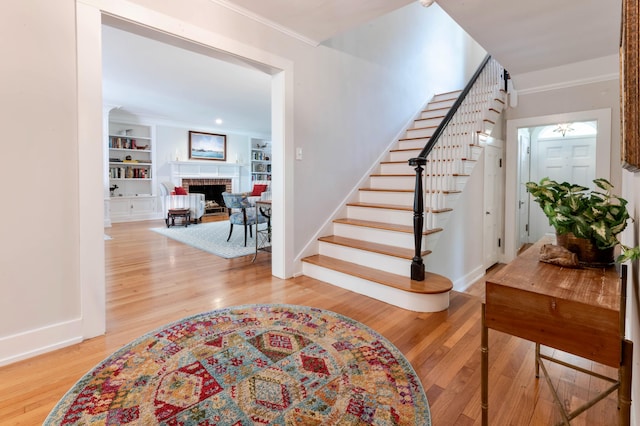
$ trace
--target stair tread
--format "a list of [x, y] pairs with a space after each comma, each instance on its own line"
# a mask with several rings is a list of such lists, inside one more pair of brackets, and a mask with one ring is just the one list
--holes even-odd
[[[376, 243], [355, 239], [333, 235], [332, 235], [319, 238], [320, 241], [372, 252], [409, 260], [413, 259], [416, 250], [402, 247]], [[421, 252], [421, 256], [424, 257], [432, 252], [429, 250], [425, 250]]]
[[[413, 225], [402, 225], [383, 222], [372, 221], [349, 218], [340, 218], [338, 219], [334, 219], [333, 223], [337, 223], [349, 225], [367, 227], [381, 229], [398, 232], [401, 232], [413, 234]], [[422, 235], [429, 235], [438, 232], [442, 231], [442, 228], [436, 228], [423, 231]]]
[[[375, 208], [382, 209], [397, 210], [408, 211], [413, 212], [413, 206], [402, 205], [388, 204], [371, 203], [357, 202], [351, 202], [346, 204], [348, 206], [358, 207]], [[425, 211], [429, 211], [433, 213], [442, 213], [447, 212], [453, 210], [450, 208], [436, 209], [431, 209], [425, 206]]]
[[[411, 167], [408, 163], [408, 161], [381, 161], [380, 164], [394, 165], [398, 164], [404, 164], [410, 167]], [[427, 162], [434, 161], [442, 162], [443, 161], [454, 161], [456, 160], [450, 158], [448, 159], [442, 159], [432, 160], [428, 158], [427, 157]], [[461, 158], [458, 160], [465, 161], [476, 161], [478, 160], [474, 160], [465, 158]]]
[[431, 105], [427, 105], [427, 108], [420, 112], [426, 113], [424, 112], [431, 112], [441, 110], [447, 111], [451, 108], [447, 107], [444, 107], [438, 106], [434, 108], [430, 108], [429, 106]]
[[413, 211], [413, 207], [405, 205], [385, 204], [376, 203], [354, 202], [350, 202], [345, 205], [356, 207], [364, 207], [377, 208], [395, 210], [409, 211]]
[[[408, 193], [412, 193], [416, 192], [412, 189], [397, 189], [375, 188], [361, 188], [358, 190], [363, 191], [371, 191], [386, 192], [390, 192], [397, 193], [395, 192]], [[462, 191], [458, 190], [444, 190], [440, 192], [447, 193], [459, 193]], [[425, 192], [432, 192], [429, 190], [425, 190]]]
[[[374, 177], [415, 177], [415, 173], [411, 173], [413, 174], [372, 174], [369, 176]], [[469, 176], [469, 174], [459, 173], [453, 173], [449, 174], [425, 174], [425, 176], [433, 176], [431, 175], [439, 176], [443, 176], [447, 175], [454, 176]]]
[[449, 292], [453, 288], [452, 281], [443, 276], [425, 271], [425, 281], [419, 281], [412, 280], [408, 277], [386, 272], [381, 270], [366, 267], [356, 264], [327, 256], [319, 255], [314, 255], [302, 259], [302, 261], [357, 277], [391, 287], [413, 293], [432, 294], [437, 294]]

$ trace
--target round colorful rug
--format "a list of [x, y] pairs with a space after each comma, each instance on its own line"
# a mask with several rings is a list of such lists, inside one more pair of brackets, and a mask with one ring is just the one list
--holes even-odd
[[170, 324], [144, 336], [123, 347], [81, 378], [54, 408], [45, 421], [49, 425], [113, 425], [134, 424], [247, 426], [252, 425], [431, 425], [430, 413], [426, 396], [418, 377], [406, 358], [386, 339], [361, 323], [331, 311], [295, 305], [246, 305], [204, 313]]

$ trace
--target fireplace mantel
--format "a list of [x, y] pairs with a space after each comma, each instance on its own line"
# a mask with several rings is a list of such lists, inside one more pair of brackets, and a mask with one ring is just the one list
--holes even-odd
[[249, 180], [248, 167], [246, 164], [207, 161], [206, 161], [169, 161], [171, 168], [171, 180], [175, 183], [181, 183], [182, 179], [188, 178], [192, 179], [205, 178], [227, 178], [232, 180], [233, 192], [242, 192], [243, 179]]

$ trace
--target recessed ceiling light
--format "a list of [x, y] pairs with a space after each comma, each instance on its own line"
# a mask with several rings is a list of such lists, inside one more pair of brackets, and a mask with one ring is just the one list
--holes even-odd
[[217, 118], [216, 120], [215, 118], [215, 122], [217, 125], [221, 125], [223, 122], [223, 120], [221, 118]]

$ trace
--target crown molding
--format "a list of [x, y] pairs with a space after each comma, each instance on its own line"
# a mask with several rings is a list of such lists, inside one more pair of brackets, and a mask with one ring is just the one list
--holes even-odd
[[210, 1], [244, 16], [250, 19], [260, 23], [286, 35], [310, 45], [316, 47], [320, 45], [320, 42], [312, 39], [290, 29], [240, 6], [226, 0], [208, 0]]
[[617, 54], [568, 64], [560, 66], [511, 76], [514, 81], [514, 88], [520, 95], [524, 95], [591, 84], [619, 79], [619, 59]]
[[557, 83], [527, 88], [525, 89], [517, 90], [518, 95], [525, 95], [548, 91], [563, 89], [578, 86], [597, 83], [606, 81], [617, 80], [619, 79], [619, 73], [611, 73], [611, 74], [596, 76], [588, 78], [565, 81]]

